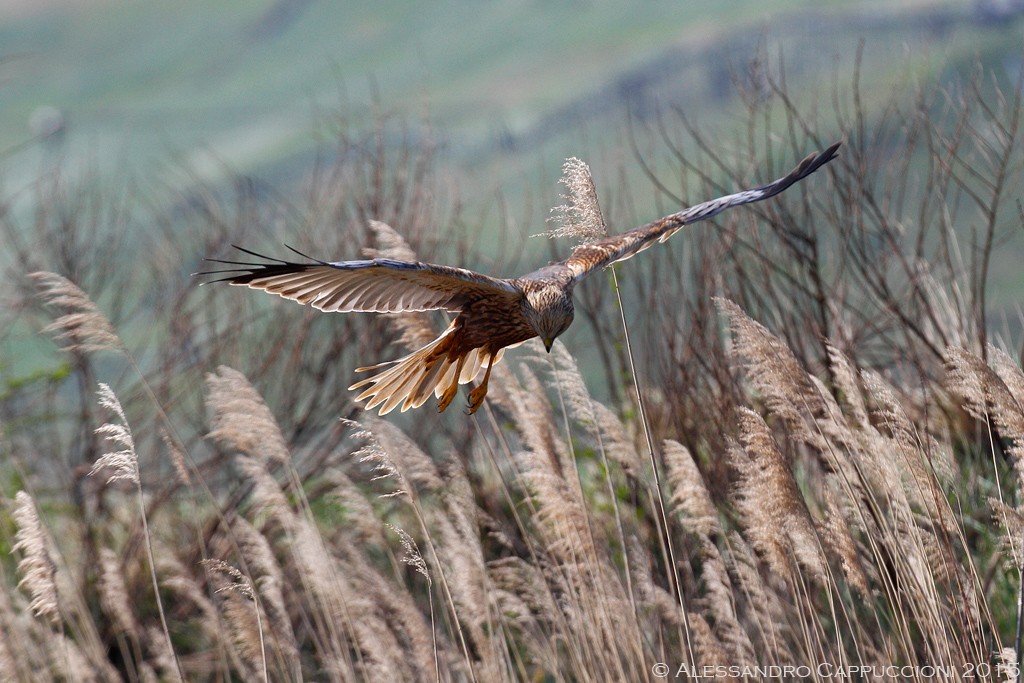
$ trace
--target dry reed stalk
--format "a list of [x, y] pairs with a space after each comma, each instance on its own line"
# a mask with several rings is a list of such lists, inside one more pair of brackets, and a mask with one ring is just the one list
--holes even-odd
[[139, 624], [132, 608], [132, 603], [124, 576], [121, 569], [119, 555], [113, 550], [107, 547], [101, 547], [99, 551], [99, 568], [97, 586], [100, 598], [100, 604], [110, 619], [115, 630], [131, 637], [139, 632]]
[[[1024, 529], [1021, 525], [1021, 502], [1014, 507], [1008, 502], [1015, 497], [1019, 502], [1024, 483], [1024, 399], [1024, 375], [1014, 361], [1004, 352], [988, 346], [989, 363], [963, 348], [947, 347], [945, 357], [947, 374], [946, 385], [953, 393], [962, 397], [966, 411], [987, 426], [991, 438], [993, 426], [1004, 439], [1003, 447], [1017, 478], [1017, 494], [1004, 492], [999, 482], [999, 464], [996, 459], [996, 447], [992, 444], [992, 463], [997, 489], [997, 498], [991, 498], [989, 504], [999, 525], [1005, 531], [1000, 537], [999, 549], [1011, 561], [1020, 586], [1024, 586], [1024, 550], [1022, 544]], [[1023, 606], [1021, 602], [1024, 589], [1018, 588], [1017, 629], [1013, 639], [1013, 657], [1020, 654]], [[965, 618], [972, 618], [979, 624], [975, 628], [980, 634], [983, 615], [974, 614], [989, 606], [983, 603], [966, 614]]]
[[[452, 578], [452, 591], [467, 625], [478, 656], [476, 664], [480, 680], [519, 680], [526, 675], [523, 658], [528, 654], [516, 645], [521, 637], [533, 643], [541, 642], [540, 626], [523, 598], [498, 585], [491, 575], [487, 557], [517, 551], [517, 543], [495, 526], [497, 522], [475, 504], [473, 486], [460, 462], [452, 460], [447, 465], [448, 482], [445, 488], [444, 505], [431, 520], [440, 530], [440, 556]], [[496, 543], [505, 551], [496, 551], [489, 545]], [[501, 560], [496, 560], [495, 571], [500, 571]]]
[[[345, 593], [336, 586], [338, 568], [326, 549], [318, 531], [292, 509], [291, 505], [280, 485], [261, 462], [246, 455], [239, 454], [234, 459], [235, 467], [246, 482], [252, 487], [249, 496], [252, 507], [248, 512], [251, 518], [262, 520], [265, 535], [275, 528], [282, 531], [289, 554], [296, 566], [294, 575], [302, 588], [315, 598], [306, 602], [310, 610], [310, 617], [321, 635], [319, 652], [320, 664], [324, 669], [342, 671], [350, 668], [347, 658], [348, 652], [345, 636], [336, 628], [348, 629], [352, 627], [345, 602]], [[271, 425], [263, 425], [262, 430], [270, 429]], [[228, 438], [229, 443], [235, 443], [234, 439]]]
[[[351, 610], [350, 617], [380, 629], [376, 636], [370, 635], [370, 629], [359, 623], [354, 631], [357, 640], [365, 647], [375, 637], [382, 643], [403, 643], [402, 647], [416, 655], [399, 663], [385, 663], [383, 649], [376, 644], [371, 648], [370, 665], [380, 667], [402, 667], [403, 676], [423, 675], [437, 667], [441, 655], [434, 640], [433, 613], [430, 574], [426, 573], [431, 608], [431, 627], [425, 625], [422, 615], [410, 601], [408, 591], [394, 591], [390, 584], [362, 558], [360, 553], [346, 541], [341, 546], [335, 545], [335, 552], [343, 551], [344, 563], [360, 565], [359, 569], [348, 566], [340, 567], [351, 586], [339, 581], [348, 594], [345, 598], [346, 609]], [[431, 459], [407, 436], [386, 423], [375, 421], [373, 431], [362, 428], [356, 423], [344, 421], [356, 430], [350, 436], [366, 440], [351, 457], [353, 461], [373, 463], [374, 479], [395, 479], [399, 488], [381, 496], [385, 498], [400, 496], [409, 501], [424, 533], [428, 533], [420, 500], [421, 493], [443, 487], [443, 481]], [[379, 612], [360, 616], [360, 610], [371, 610], [365, 596], [375, 596], [380, 609], [391, 614], [391, 619]], [[407, 548], [407, 556], [420, 562], [419, 566], [425, 573], [428, 568], [422, 555]], [[451, 596], [444, 572], [440, 571], [437, 578], [446, 596]], [[433, 556], [437, 553], [429, 536], [424, 536]], [[398, 534], [402, 543], [412, 542], [412, 538]], [[461, 640], [461, 631], [457, 621], [455, 627]], [[452, 605], [454, 620], [459, 620]], [[429, 631], [431, 638], [424, 637]]]
[[[508, 402], [501, 404], [513, 414], [514, 424], [526, 450], [514, 455], [519, 475], [530, 493], [531, 509], [541, 541], [535, 552], [543, 553], [547, 576], [542, 586], [553, 594], [565, 596], [549, 616], [569, 638], [571, 660], [565, 667], [585, 677], [602, 663], [608, 664], [616, 676], [628, 676], [622, 667], [631, 667], [631, 655], [621, 660], [611, 660], [605, 655], [622, 650], [622, 635], [633, 632], [623, 628], [622, 617], [632, 612], [628, 598], [616, 578], [609, 577], [595, 545], [586, 506], [575, 470], [575, 463], [571, 460], [544, 399], [542, 385], [527, 367], [521, 367], [524, 385], [514, 381], [507, 385]], [[609, 611], [614, 612], [619, 620], [615, 637], [609, 638]], [[504, 571], [495, 581], [500, 591], [511, 575]]]
[[[170, 647], [161, 629], [151, 625], [142, 630], [143, 639], [147, 646], [152, 664], [162, 673], [159, 677], [154, 671], [151, 680], [155, 681], [171, 679], [177, 675], [177, 661], [176, 654]], [[142, 663], [146, 668], [150, 668], [148, 662]]]
[[[343, 570], [357, 576], [359, 580], [353, 580], [353, 588], [359, 595], [367, 597], [365, 614], [357, 611], [353, 612], [353, 618], [364, 620], [378, 628], [379, 650], [401, 653], [400, 661], [391, 663], [405, 679], [428, 682], [435, 680], [437, 669], [443, 662], [455, 669], [464, 670], [467, 677], [472, 677], [474, 672], [463, 669], [467, 664], [454, 641], [459, 637], [452, 633], [457, 627], [449, 626], [449, 633], [452, 643], [444, 643], [435, 638], [436, 623], [431, 623], [431, 613], [424, 614], [417, 600], [417, 595], [395, 579], [391, 573], [386, 574], [366, 558], [363, 548], [340, 540], [337, 544], [339, 554], [345, 558]], [[426, 558], [419, 556], [426, 568]], [[409, 558], [415, 561], [415, 556], [410, 553]]]
[[162, 426], [159, 431], [161, 440], [164, 444], [166, 448], [176, 475], [180, 484], [185, 487], [191, 487], [192, 481], [188, 469], [186, 456], [181, 446], [172, 438]]
[[[720, 668], [725, 671], [729, 671], [728, 667], [737, 665], [735, 660], [715, 635], [705, 618], [699, 613], [691, 612], [689, 616], [689, 623], [693, 636], [697, 657], [698, 666]], [[716, 676], [717, 680], [735, 681], [741, 680], [731, 676]]]
[[[610, 558], [599, 548], [614, 547], [592, 524], [587, 491], [591, 489], [591, 477], [584, 463], [576, 459], [571, 433], [559, 435], [550, 406], [543, 398], [545, 392], [535, 373], [524, 363], [521, 367], [522, 382], [511, 382], [507, 387], [507, 403], [502, 404], [513, 416], [513, 422], [527, 449], [514, 456], [524, 485], [531, 494], [533, 518], [538, 524], [543, 552], [559, 575], [549, 590], [566, 595], [559, 616], [567, 630], [576, 634], [583, 656], [568, 666], [577, 668], [581, 676], [591, 675], [603, 665], [616, 676], [629, 678], [639, 675], [644, 657], [644, 644], [639, 626], [632, 618], [636, 604], [627, 556], [626, 584], [612, 571]], [[547, 363], [535, 346], [527, 358], [550, 369], [563, 409], [565, 429], [569, 429], [569, 410], [585, 424], [596, 422], [595, 404], [587, 393], [574, 362], [557, 343], [553, 356]], [[606, 482], [615, 515], [615, 531], [619, 547], [628, 553], [624, 530], [609, 469], [604, 459]], [[596, 432], [597, 446], [604, 458], [604, 446], [601, 434]]]
[[574, 644], [579, 647], [577, 666], [581, 675], [589, 675], [606, 665], [615, 676], [632, 677], [643, 660], [642, 647], [634, 635], [640, 632], [632, 617], [631, 601], [620, 580], [610, 569], [610, 564], [605, 553], [599, 551], [580, 483], [575, 474], [576, 468], [541, 402], [541, 386], [533, 374], [524, 368], [525, 392], [514, 401], [519, 407], [516, 423], [529, 449], [514, 456], [536, 507], [535, 519], [545, 553], [550, 557], [565, 595], [561, 615], [574, 637]]
[[[637, 608], [628, 553], [630, 549], [621, 512], [621, 506], [615, 486], [610, 460], [618, 462], [627, 474], [640, 475], [643, 461], [637, 449], [630, 443], [624, 444], [625, 430], [620, 420], [609, 411], [592, 399], [574, 359], [562, 343], [557, 343], [553, 348], [555, 353], [550, 362], [564, 412], [566, 408], [573, 413], [577, 421], [585, 426], [592, 432], [610, 502], [612, 508], [618, 545], [624, 557], [623, 565], [627, 592], [635, 615]], [[565, 418], [566, 440], [572, 449], [574, 440], [567, 414]], [[575, 469], [581, 492], [583, 488], [580, 459], [574, 456]], [[589, 533], [594, 536], [593, 523]]]
[[[167, 647], [173, 655], [173, 645], [161, 596], [156, 569], [156, 562], [139, 471], [138, 456], [135, 447], [135, 441], [120, 402], [109, 385], [100, 383], [98, 391], [100, 405], [113, 413], [121, 423], [106, 422], [94, 431], [122, 449], [105, 453], [98, 458], [89, 473], [90, 476], [109, 468], [114, 471], [106, 481], [106, 485], [119, 480], [126, 480], [134, 484], [142, 527], [142, 533], [148, 561], [150, 577], [155, 601]], [[175, 672], [180, 681], [186, 680], [175, 655], [176, 668]], [[120, 601], [118, 596], [110, 596], [112, 600], [111, 605], [116, 608]]]
[[392, 464], [396, 472], [400, 473], [406, 487], [414, 487], [423, 494], [439, 490], [444, 486], [444, 482], [430, 456], [423, 452], [416, 443], [397, 427], [370, 414], [366, 414], [364, 421], [367, 433], [372, 434], [373, 438]]
[[206, 381], [208, 392], [206, 402], [210, 416], [209, 420], [211, 429], [209, 435], [227, 450], [238, 451], [258, 461], [285, 465], [290, 459], [288, 448], [274, 417], [260, 395], [240, 372], [226, 366], [220, 366], [215, 373], [207, 374]]
[[406, 532], [399, 527], [391, 524], [385, 525], [390, 529], [398, 536], [405, 553], [401, 558], [401, 562], [412, 568], [417, 573], [423, 576], [429, 585], [431, 581], [426, 562], [413, 538]]
[[1013, 360], [1003, 352], [990, 346], [991, 367], [981, 358], [963, 348], [949, 347], [946, 351], [946, 385], [966, 402], [964, 407], [973, 417], [987, 424], [991, 421], [998, 430], [1000, 435], [1008, 440], [1006, 450], [1018, 478], [1018, 488], [1024, 491], [1024, 375]]
[[563, 671], [565, 662], [555, 635], [563, 633], [561, 610], [558, 599], [551, 589], [551, 584], [559, 585], [559, 572], [543, 563], [534, 565], [521, 558], [512, 556], [493, 560], [488, 563], [488, 575], [494, 588], [493, 598], [507, 628], [526, 649], [523, 655], [545, 671]]
[[175, 596], [175, 602], [180, 610], [190, 605], [194, 608], [188, 612], [190, 616], [189, 623], [197, 622], [201, 630], [210, 643], [218, 643], [220, 634], [219, 616], [216, 608], [197, 578], [182, 563], [171, 549], [160, 545], [155, 555], [158, 559], [158, 573], [163, 577], [161, 585]]
[[56, 578], [57, 568], [49, 553], [47, 538], [32, 497], [23, 491], [18, 491], [15, 497], [15, 508], [12, 514], [17, 530], [12, 551], [20, 554], [18, 569], [21, 576], [18, 586], [26, 589], [32, 598], [29, 608], [34, 615], [53, 624], [58, 623], [61, 617], [59, 599]]
[[206, 568], [211, 581], [215, 587], [214, 593], [220, 595], [222, 599], [220, 605], [233, 644], [238, 650], [242, 665], [249, 679], [255, 677], [256, 672], [260, 672], [264, 681], [270, 681], [260, 609], [251, 579], [229, 563], [218, 559], [205, 559], [200, 563]]
[[255, 594], [252, 581], [237, 568], [222, 560], [216, 559], [208, 559], [200, 562], [209, 572], [213, 576], [225, 579], [224, 581], [219, 581], [220, 585], [214, 593], [220, 594], [225, 593], [235, 593], [250, 601], [255, 601]]
[[94, 660], [86, 655], [75, 640], [61, 633], [51, 638], [48, 642], [50, 649], [51, 668], [57, 672], [56, 680], [70, 681], [74, 683], [96, 683], [120, 680], [122, 676], [113, 666], [106, 662], [98, 669], [94, 664]]
[[840, 394], [844, 408], [842, 415], [852, 421], [852, 428], [857, 429], [865, 429], [868, 425], [868, 414], [858, 373], [855, 366], [841, 350], [831, 342], [826, 342], [829, 355], [830, 366], [834, 383]]
[[361, 447], [352, 454], [352, 459], [360, 463], [368, 464], [374, 474], [370, 481], [394, 480], [398, 487], [380, 496], [384, 497], [415, 496], [415, 491], [406, 479], [402, 470], [397, 467], [388, 451], [384, 449], [376, 435], [372, 432], [362, 427], [359, 423], [350, 422], [354, 430], [351, 434], [352, 439], [360, 439], [364, 441]]
[[625, 473], [634, 480], [642, 481], [644, 469], [647, 465], [643, 459], [642, 454], [635, 437], [630, 435], [619, 416], [611, 409], [601, 403], [594, 401], [593, 406], [595, 429], [599, 434], [608, 458], [622, 467]]
[[[425, 579], [427, 589], [434, 670], [435, 680], [440, 681], [440, 660], [437, 643], [433, 595], [431, 588], [432, 583], [426, 562], [413, 538], [401, 528], [391, 524], [386, 525], [397, 535], [404, 550], [404, 554], [401, 558], [401, 562], [411, 568]], [[420, 614], [415, 606], [410, 605], [396, 595], [395, 602], [404, 603], [399, 609], [399, 613], [406, 617], [413, 616], [412, 624], [407, 621], [402, 625], [414, 627], [408, 631], [406, 635], [412, 635], [410, 646], [415, 650], [417, 643], [422, 643], [422, 639], [415, 636], [422, 631], [415, 627], [420, 626]], [[423, 674], [427, 670], [422, 665], [426, 659], [419, 659], [420, 665], [419, 669]], [[385, 594], [388, 588], [383, 588]]]
[[[612, 675], [631, 677], [622, 667], [630, 667], [641, 659], [639, 642], [631, 638], [623, 642], [621, 633], [636, 634], [636, 629], [623, 629], [622, 620], [632, 607], [619, 579], [610, 572], [607, 558], [599, 550], [591, 523], [583, 488], [571, 449], [561, 438], [551, 416], [550, 407], [542, 400], [543, 390], [537, 376], [523, 366], [524, 389], [515, 402], [518, 407], [516, 425], [531, 449], [517, 455], [521, 476], [530, 490], [544, 549], [560, 573], [560, 581], [568, 596], [561, 615], [570, 632], [574, 633], [582, 656], [578, 663], [581, 672], [590, 671], [601, 662], [609, 664]], [[624, 653], [624, 658], [605, 656], [616, 652]]]
[[[682, 627], [684, 621], [679, 609], [677, 600], [660, 583], [655, 575], [656, 568], [652, 565], [656, 558], [644, 547], [638, 539], [634, 538], [631, 541], [631, 551], [628, 558], [631, 563], [631, 572], [635, 579], [637, 600], [642, 609], [651, 615], [649, 618], [651, 626], [656, 629], [664, 629], [668, 632]], [[656, 644], [652, 648], [658, 659], [668, 659], [671, 655], [670, 644], [662, 642]]]
[[370, 545], [385, 546], [382, 522], [377, 517], [373, 506], [368, 496], [339, 468], [333, 468], [324, 474], [332, 487], [328, 495], [330, 500], [342, 506], [345, 512], [346, 531], [354, 536], [355, 542]]
[[822, 582], [826, 582], [826, 563], [813, 521], [787, 462], [762, 418], [749, 409], [738, 409], [738, 421], [746, 457], [736, 457], [738, 451], [732, 451], [735, 466], [741, 475], [737, 487], [738, 505], [743, 515], [745, 526], [755, 548], [764, 554], [770, 566], [782, 576], [789, 576], [793, 569], [790, 558], [795, 557], [810, 574]]
[[[260, 395], [240, 372], [221, 366], [216, 374], [207, 375], [208, 394], [206, 401], [210, 413], [211, 437], [226, 451], [235, 453], [233, 465], [252, 488], [249, 497], [252, 504], [251, 516], [270, 522], [285, 533], [291, 555], [301, 568], [299, 584], [318, 598], [307, 602], [313, 622], [322, 631], [321, 650], [322, 664], [328, 669], [351, 672], [342, 635], [336, 631], [336, 623], [346, 627], [347, 622], [337, 619], [344, 610], [337, 604], [337, 593], [332, 585], [325, 589], [323, 585], [333, 583], [336, 568], [316, 530], [294, 511], [282, 487], [266, 469], [270, 466], [291, 464], [291, 456], [281, 430]], [[288, 653], [287, 630], [281, 636], [287, 638], [283, 655], [291, 669], [295, 661]], [[241, 558], [247, 562], [251, 553], [244, 553]], [[257, 603], [256, 620], [261, 620]], [[261, 653], [261, 661], [266, 667], [266, 659]], [[239, 611], [238, 618], [248, 618]]]
[[28, 274], [39, 290], [39, 295], [46, 305], [66, 311], [43, 329], [43, 333], [52, 334], [56, 340], [63, 342], [66, 349], [72, 351], [90, 352], [106, 350], [124, 352], [123, 343], [108, 319], [82, 290], [67, 278], [52, 272], [39, 271]]
[[831, 478], [822, 489], [825, 506], [825, 522], [820, 525], [821, 537], [830, 555], [838, 559], [847, 582], [866, 600], [872, 600], [871, 584], [860, 551], [854, 539], [842, 505], [839, 501], [838, 495], [833, 489], [835, 478]]
[[727, 319], [734, 343], [734, 355], [742, 357], [747, 380], [752, 388], [761, 396], [770, 412], [783, 419], [799, 438], [821, 451], [827, 450], [827, 446], [818, 431], [810, 426], [813, 422], [813, 417], [820, 414], [824, 408], [820, 395], [787, 345], [775, 336], [764, 326], [747, 316], [738, 305], [726, 299], [716, 298], [715, 302], [720, 313]]
[[254, 587], [260, 599], [259, 603], [267, 617], [266, 629], [277, 658], [283, 665], [283, 671], [291, 672], [292, 677], [301, 678], [301, 666], [299, 648], [292, 626], [284, 595], [285, 576], [268, 540], [261, 534], [243, 517], [235, 517], [231, 522], [232, 531], [246, 566], [252, 574]]
[[[320, 576], [311, 576], [310, 587], [313, 597], [333, 605], [333, 618], [346, 620], [345, 628], [350, 629], [354, 647], [361, 651], [359, 669], [363, 675], [373, 680], [382, 680], [378, 676], [399, 676], [398, 680], [432, 680], [435, 667], [429, 627], [420, 611], [407, 608], [412, 595], [407, 591], [396, 591], [394, 581], [384, 578], [379, 571], [363, 554], [362, 549], [350, 546], [340, 539], [336, 546], [339, 558], [312, 555], [300, 568], [303, 572], [318, 572]], [[310, 528], [296, 538], [296, 552], [304, 554], [323, 541], [314, 537], [314, 530]], [[317, 560], [332, 562], [332, 568], [317, 568], [311, 563]], [[395, 657], [393, 653], [403, 653], [402, 657]]]
[[12, 679], [17, 681], [24, 680], [24, 674], [16, 659], [8, 646], [9, 627], [1, 626], [4, 637], [0, 639], [0, 670], [6, 672]]
[[885, 429], [887, 434], [878, 434], [884, 445], [875, 455], [877, 464], [881, 464], [891, 484], [900, 486], [903, 494], [896, 497], [910, 514], [910, 505], [926, 508], [929, 518], [942, 525], [947, 532], [953, 533], [958, 523], [942, 493], [956, 479], [957, 467], [948, 444], [941, 443], [927, 431], [927, 424], [920, 428], [911, 420], [895, 390], [877, 372], [862, 372], [864, 385], [873, 405], [871, 411], [872, 422]]
[[317, 528], [308, 520], [294, 512], [279, 485], [260, 463], [246, 456], [238, 455], [235, 462], [243, 476], [253, 485], [251, 496], [256, 512], [262, 511], [283, 530], [300, 584], [308, 595], [307, 604], [320, 635], [320, 666], [343, 675], [348, 671], [354, 673], [348, 660], [349, 637], [357, 650], [358, 668], [368, 676], [387, 678], [404, 675], [400, 663], [388, 654], [391, 648], [399, 649], [386, 621], [376, 609], [377, 592], [369, 590], [365, 578], [334, 556]]
[[259, 461], [245, 455], [236, 455], [232, 462], [238, 474], [252, 487], [249, 497], [252, 507], [249, 513], [254, 519], [263, 519], [265, 524], [269, 521], [275, 522], [279, 527], [290, 533], [296, 522], [296, 516], [286, 495], [277, 481]]
[[561, 472], [553, 468], [551, 455], [530, 450], [515, 455], [523, 476], [531, 491], [531, 496], [537, 508], [538, 529], [544, 533], [544, 548], [561, 563], [574, 564], [595, 557], [596, 549], [590, 542], [590, 533], [584, 503], [577, 496], [575, 487], [568, 483]]
[[95, 461], [89, 473], [92, 476], [107, 469], [113, 471], [104, 482], [108, 485], [116, 481], [125, 480], [140, 487], [138, 461], [134, 439], [127, 423], [127, 419], [119, 401], [109, 385], [100, 382], [98, 393], [98, 404], [112, 412], [120, 420], [120, 424], [109, 422], [105, 423], [95, 430], [95, 433], [103, 436], [114, 445], [123, 447], [119, 450], [106, 452]]
[[1021, 369], [1019, 362], [1014, 360], [1004, 351], [993, 346], [988, 346], [989, 361], [993, 369], [1006, 385], [1011, 396], [1019, 403], [1024, 400], [1024, 374]]
[[[762, 576], [758, 569], [759, 564], [756, 554], [739, 533], [733, 532], [728, 535], [730, 566], [735, 577], [735, 584], [738, 595], [742, 595], [747, 605], [748, 613], [747, 618], [751, 623], [749, 630], [756, 652], [764, 659], [775, 661], [797, 661], [790, 645], [794, 640], [791, 626], [789, 622], [790, 613], [782, 601], [789, 601], [790, 597], [778, 589], [778, 583], [769, 576]], [[737, 457], [738, 453], [730, 456]]]
[[[575, 470], [575, 465], [555, 421], [556, 417], [546, 397], [547, 392], [534, 371], [525, 363], [520, 363], [518, 367], [522, 379], [507, 387], [510, 397], [511, 416], [525, 448], [535, 455], [546, 457], [550, 464], [550, 469], [563, 478], [567, 473]], [[538, 345], [531, 341], [525, 347], [539, 354]]]
[[701, 577], [704, 581], [705, 589], [701, 604], [714, 620], [714, 630], [721, 644], [730, 654], [730, 661], [737, 664], [750, 664], [756, 662], [755, 649], [739, 620], [735, 604], [738, 597], [730, 579], [725, 561], [716, 545], [708, 537], [701, 537], [701, 555], [702, 561]]
[[473, 500], [471, 486], [459, 464], [452, 462], [444, 489], [443, 504], [430, 518], [430, 525], [437, 530], [436, 543], [440, 561], [449, 577], [453, 600], [477, 655], [475, 663], [481, 680], [503, 680], [507, 678], [497, 663], [500, 655], [494, 650], [497, 643], [489, 634], [495, 627], [491, 590], [481, 541], [477, 507]]
[[37, 676], [47, 668], [47, 654], [44, 645], [49, 636], [49, 622], [26, 617], [24, 608], [15, 604], [24, 602], [22, 595], [8, 587], [6, 572], [0, 570], [0, 578], [4, 579], [5, 590], [0, 591], [0, 671], [6, 671], [12, 680], [20, 681], [31, 681], [33, 676]]
[[662, 451], [668, 474], [667, 480], [672, 492], [668, 502], [671, 514], [680, 515], [682, 525], [692, 533], [704, 536], [720, 533], [718, 513], [704, 484], [701, 474], [688, 449], [677, 442], [670, 440], [665, 440]]
[[996, 498], [992, 497], [987, 500], [993, 512], [993, 521], [999, 525], [1003, 530], [1000, 540], [1001, 550], [1014, 570], [1020, 572], [1024, 567], [1024, 547], [1021, 546], [1024, 539], [1024, 515], [1017, 507], [1013, 507]]

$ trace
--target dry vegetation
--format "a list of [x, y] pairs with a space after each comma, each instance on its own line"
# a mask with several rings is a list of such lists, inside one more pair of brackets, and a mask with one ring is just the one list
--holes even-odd
[[[0, 591], [0, 670], [6, 680], [638, 681], [652, 679], [660, 661], [674, 680], [682, 667], [751, 667], [749, 678], [826, 679], [842, 667], [897, 667], [906, 678], [1006, 679], [1000, 666], [1016, 662], [1024, 527], [1024, 373], [992, 337], [989, 272], [993, 251], [1023, 225], [1016, 196], [1021, 184], [1020, 89], [1003, 96], [981, 75], [956, 94], [924, 92], [869, 119], [855, 87], [838, 86], [829, 120], [803, 112], [778, 81], [762, 74], [748, 90], [750, 133], [741, 145], [707, 139], [675, 112], [650, 121], [645, 140], [660, 151], [637, 160], [683, 169], [684, 175], [651, 175], [667, 204], [766, 178], [842, 135], [842, 158], [781, 198], [724, 216], [716, 228], [681, 234], [685, 248], [654, 250], [619, 271], [628, 307], [644, 307], [628, 329], [635, 355], [629, 358], [611, 287], [583, 287], [578, 311], [608, 372], [585, 381], [568, 349], [558, 344], [550, 357], [527, 345], [496, 368], [487, 402], [478, 415], [439, 418], [426, 406], [398, 426], [357, 410], [344, 390], [356, 365], [423, 337], [431, 318], [326, 316], [185, 280], [201, 254], [223, 254], [229, 243], [316, 242], [316, 253], [349, 255], [341, 242], [373, 243], [382, 253], [446, 258], [491, 271], [460, 234], [434, 228], [466, 223], [457, 210], [443, 207], [428, 145], [385, 145], [383, 126], [365, 139], [340, 135], [336, 159], [313, 170], [294, 206], [241, 180], [231, 194], [198, 189], [177, 201], [146, 239], [125, 240], [133, 201], [55, 176], [39, 184], [31, 226], [1, 214], [14, 290], [5, 324], [32, 325], [62, 346], [66, 365], [6, 387], [2, 403], [4, 591]], [[634, 218], [618, 195], [607, 224], [621, 230], [660, 213], [646, 204]], [[603, 382], [610, 401], [595, 401], [587, 385]], [[682, 154], [678, 130], [688, 131], [691, 152]]]

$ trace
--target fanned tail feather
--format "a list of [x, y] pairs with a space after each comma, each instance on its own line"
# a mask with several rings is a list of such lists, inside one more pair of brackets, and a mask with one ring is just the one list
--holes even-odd
[[355, 401], [366, 401], [365, 410], [372, 410], [380, 406], [379, 415], [385, 415], [401, 405], [401, 412], [420, 407], [432, 394], [439, 399], [456, 378], [454, 373], [459, 370], [458, 384], [465, 384], [471, 382], [492, 363], [497, 363], [502, 357], [504, 349], [499, 350], [492, 360], [483, 349], [473, 349], [466, 353], [460, 371], [458, 358], [448, 358], [456, 326], [454, 321], [437, 339], [405, 357], [371, 366], [358, 368], [358, 372], [383, 370], [377, 374], [353, 384], [349, 390], [363, 389]]

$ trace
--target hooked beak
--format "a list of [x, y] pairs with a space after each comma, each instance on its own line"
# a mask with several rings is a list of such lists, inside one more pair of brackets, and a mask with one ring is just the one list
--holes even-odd
[[547, 352], [550, 353], [554, 342], [554, 339], [543, 338], [543, 342]]

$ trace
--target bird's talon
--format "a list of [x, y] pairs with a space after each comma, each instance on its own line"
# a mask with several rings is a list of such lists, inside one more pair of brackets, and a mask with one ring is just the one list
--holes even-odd
[[468, 414], [473, 414], [482, 406], [486, 393], [486, 389], [485, 385], [482, 385], [470, 391], [469, 410]]
[[438, 402], [438, 412], [443, 412], [451, 403], [455, 396], [457, 392], [448, 388], [444, 393]]

